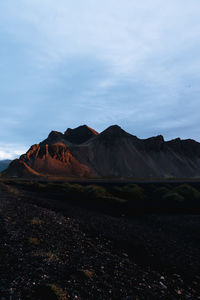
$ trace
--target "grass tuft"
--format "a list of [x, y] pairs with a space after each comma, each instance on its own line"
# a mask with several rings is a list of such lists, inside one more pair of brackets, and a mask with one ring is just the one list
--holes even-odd
[[30, 237], [28, 240], [29, 244], [33, 245], [38, 246], [40, 243], [38, 239], [33, 237]]
[[31, 224], [34, 225], [41, 225], [42, 221], [37, 217], [35, 217], [31, 220]]
[[40, 300], [66, 300], [70, 299], [69, 295], [64, 291], [63, 290], [62, 288], [55, 284], [46, 284], [46, 285], [38, 287], [36, 293], [37, 299]]

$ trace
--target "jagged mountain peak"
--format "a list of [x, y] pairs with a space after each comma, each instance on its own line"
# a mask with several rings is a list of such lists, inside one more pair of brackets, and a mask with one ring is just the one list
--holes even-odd
[[59, 142], [61, 142], [65, 144], [67, 144], [67, 141], [65, 139], [64, 134], [58, 131], [51, 131], [46, 139], [42, 141], [39, 145], [52, 144]]
[[79, 144], [81, 144], [87, 141], [93, 137], [94, 137], [99, 134], [95, 130], [90, 127], [86, 125], [82, 125], [78, 127], [73, 129], [69, 128], [65, 131], [64, 135], [66, 140], [67, 140], [72, 143]]
[[149, 141], [147, 140], [151, 141], [149, 140], [156, 141], [164, 142], [164, 137], [163, 136], [159, 134], [159, 135], [147, 138], [148, 139], [143, 139], [147, 141]]
[[106, 131], [111, 133], [115, 133], [124, 132], [124, 130], [119, 126], [115, 124], [116, 125], [112, 125], [107, 128]]
[[30, 173], [31, 175], [42, 174], [59, 175], [78, 177], [103, 177], [108, 176], [130, 178], [170, 178], [168, 177], [188, 178], [200, 176], [200, 143], [193, 140], [183, 140], [177, 139], [170, 141], [165, 141], [162, 135], [155, 136], [147, 139], [140, 139], [133, 135], [125, 131], [119, 125], [112, 125], [99, 134], [87, 125], [83, 125], [73, 129], [68, 128], [64, 134], [57, 131], [53, 131], [49, 134], [48, 138], [39, 144], [33, 145], [26, 154], [22, 155], [15, 163], [10, 165], [8, 169], [3, 173], [6, 175], [25, 176]]
[[145, 144], [146, 149], [153, 151], [160, 151], [164, 149], [165, 141], [164, 142], [164, 137], [162, 135], [158, 135], [147, 139], [142, 140], [144, 141], [144, 146]]
[[61, 132], [57, 131], [51, 131], [48, 136], [48, 138], [52, 138], [60, 136], [64, 136], [63, 135]]
[[138, 139], [134, 136], [133, 136], [122, 129], [120, 126], [116, 125], [112, 125], [99, 134], [98, 139], [98, 140], [103, 141], [108, 141], [110, 143], [113, 139], [113, 141], [122, 138], [134, 138]]
[[120, 126], [116, 125], [111, 125], [113, 126], [110, 126], [101, 133], [101, 135], [106, 135], [104, 134], [108, 135], [106, 134], [113, 135], [118, 135], [120, 136], [126, 134], [124, 135], [128, 134], [127, 132], [123, 130]]
[[154, 139], [164, 142], [164, 138], [163, 135], [158, 135], [154, 137], [156, 138]]

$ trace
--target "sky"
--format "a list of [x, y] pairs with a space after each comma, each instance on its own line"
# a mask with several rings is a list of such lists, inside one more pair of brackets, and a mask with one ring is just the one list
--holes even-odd
[[45, 139], [51, 130], [64, 132], [68, 127], [74, 128], [84, 123], [100, 132], [111, 125], [117, 124], [127, 131], [141, 138], [162, 134], [166, 140], [177, 138], [192, 138], [200, 141], [200, 113], [200, 0], [194, 0], [142, 0], [138, 1], [132, 0], [75, 0], [71, 1], [61, 0], [0, 0], [0, 159], [13, 158], [27, 151], [30, 146]]

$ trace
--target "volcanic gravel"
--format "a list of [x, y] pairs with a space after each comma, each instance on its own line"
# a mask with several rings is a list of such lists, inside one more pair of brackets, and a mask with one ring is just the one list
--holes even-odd
[[123, 300], [142, 299], [200, 299], [200, 234], [200, 216], [140, 216], [129, 218], [123, 217], [115, 217], [92, 211], [56, 200], [49, 200], [39, 194], [22, 191], [17, 195], [0, 190], [0, 299], [49, 299], [39, 297], [36, 293], [40, 287], [49, 284], [53, 284], [61, 288], [66, 295], [66, 299], [119, 299]]

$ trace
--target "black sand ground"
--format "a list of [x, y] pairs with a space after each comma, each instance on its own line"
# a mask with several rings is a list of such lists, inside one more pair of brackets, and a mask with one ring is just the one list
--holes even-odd
[[38, 194], [24, 191], [18, 192], [13, 191], [9, 192], [0, 191], [0, 292], [1, 298], [10, 295], [10, 299], [51, 299], [43, 292], [45, 285], [52, 284], [58, 286], [62, 292], [60, 299], [127, 299], [200, 299], [200, 215], [172, 215], [165, 216], [153, 215], [132, 217], [128, 219], [123, 217], [115, 217], [87, 210], [67, 203], [63, 206], [59, 199], [49, 199]]

